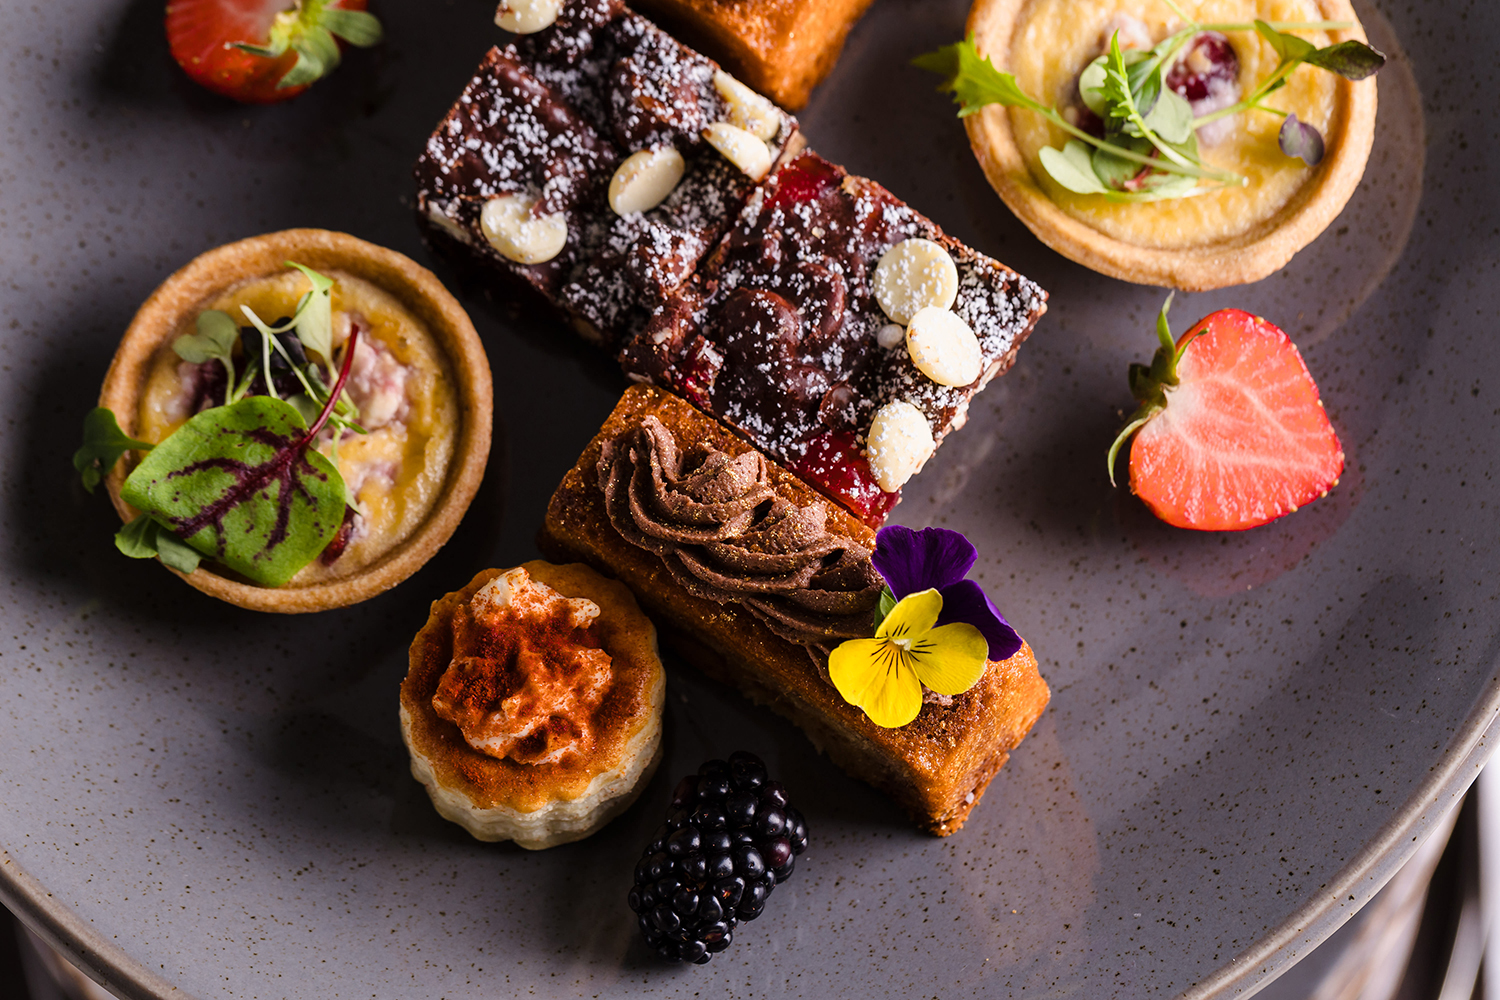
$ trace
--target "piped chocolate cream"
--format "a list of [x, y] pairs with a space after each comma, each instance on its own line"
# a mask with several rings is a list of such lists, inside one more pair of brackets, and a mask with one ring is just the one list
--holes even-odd
[[772, 485], [766, 459], [754, 450], [735, 457], [709, 448], [684, 457], [673, 434], [654, 416], [647, 416], [639, 426], [604, 444], [596, 471], [611, 524], [627, 542], [658, 554], [680, 585], [701, 599], [744, 605], [785, 640], [812, 646], [846, 638], [869, 637], [883, 583], [865, 546], [827, 529], [828, 509], [819, 502], [800, 507], [780, 496]]

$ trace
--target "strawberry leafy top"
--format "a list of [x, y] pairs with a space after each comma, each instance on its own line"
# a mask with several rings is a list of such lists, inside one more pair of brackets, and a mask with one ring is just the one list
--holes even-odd
[[1110, 447], [1107, 458], [1108, 472], [1111, 484], [1115, 486], [1114, 469], [1119, 450], [1137, 431], [1167, 406], [1167, 392], [1180, 384], [1177, 366], [1190, 343], [1207, 329], [1200, 329], [1194, 336], [1185, 337], [1179, 345], [1174, 341], [1167, 316], [1175, 294], [1169, 293], [1158, 314], [1156, 330], [1160, 344], [1149, 366], [1134, 362], [1129, 366], [1128, 377], [1131, 393], [1140, 405], [1131, 416]]
[[276, 59], [290, 50], [297, 54], [297, 61], [277, 83], [278, 90], [301, 87], [317, 81], [337, 67], [341, 61], [338, 39], [359, 47], [373, 46], [382, 40], [383, 32], [379, 21], [369, 12], [343, 9], [335, 5], [338, 0], [294, 0], [293, 6], [275, 16], [266, 45], [237, 42], [233, 47], [250, 54]]

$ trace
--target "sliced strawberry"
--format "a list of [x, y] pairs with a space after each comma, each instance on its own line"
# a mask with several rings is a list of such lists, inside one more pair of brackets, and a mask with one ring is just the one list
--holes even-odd
[[1294, 344], [1282, 330], [1258, 317], [1233, 308], [1209, 314], [1174, 344], [1165, 319], [1170, 296], [1157, 325], [1162, 344], [1150, 366], [1131, 365], [1131, 387], [1142, 405], [1110, 450], [1111, 479], [1117, 449], [1134, 433], [1129, 462], [1131, 488], [1160, 519], [1176, 526], [1201, 530], [1241, 530], [1265, 524], [1325, 495], [1337, 482], [1345, 463], [1342, 448], [1320, 401], [1318, 391]]
[[198, 83], [219, 94], [246, 103], [274, 103], [294, 96], [339, 65], [341, 43], [367, 47], [381, 40], [380, 22], [365, 11], [366, 0], [170, 0], [166, 8], [166, 32], [173, 58]]

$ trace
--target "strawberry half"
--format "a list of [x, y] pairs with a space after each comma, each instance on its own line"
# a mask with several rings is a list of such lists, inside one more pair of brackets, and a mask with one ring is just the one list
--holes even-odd
[[379, 21], [365, 10], [367, 0], [170, 0], [166, 7], [166, 33], [173, 58], [198, 83], [219, 94], [246, 103], [271, 103], [288, 99], [336, 68], [340, 61], [341, 42], [363, 47], [376, 44], [383, 37]]
[[1205, 317], [1174, 344], [1167, 318], [1171, 295], [1159, 314], [1157, 329], [1161, 344], [1150, 367], [1133, 363], [1130, 370], [1131, 391], [1142, 404], [1110, 448], [1108, 459], [1112, 484], [1116, 454], [1134, 434], [1129, 461], [1131, 488], [1159, 518], [1175, 526], [1201, 530], [1243, 530], [1267, 523], [1327, 494], [1343, 470], [1344, 452], [1320, 401], [1318, 390], [1294, 344], [1280, 328], [1241, 310], [1225, 309]]

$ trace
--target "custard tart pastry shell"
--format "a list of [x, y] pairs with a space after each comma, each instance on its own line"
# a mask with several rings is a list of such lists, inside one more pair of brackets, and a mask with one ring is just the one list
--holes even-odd
[[[1378, 93], [1373, 78], [1356, 83], [1335, 76], [1333, 115], [1326, 139], [1326, 156], [1285, 205], [1268, 219], [1238, 235], [1184, 248], [1165, 249], [1141, 246], [1112, 237], [1063, 211], [1049, 196], [1030, 171], [1012, 128], [1012, 110], [993, 104], [964, 119], [972, 148], [992, 187], [1010, 209], [1047, 247], [1093, 270], [1129, 282], [1200, 291], [1251, 283], [1274, 273], [1325, 230], [1343, 209], [1362, 177], [1373, 142]], [[1007, 70], [1014, 32], [1030, 0], [974, 0], [967, 27], [981, 55], [989, 57], [1000, 70]], [[1324, 20], [1353, 22], [1354, 28], [1327, 31], [1331, 43], [1367, 39], [1348, 0], [1311, 0]]]
[[601, 609], [594, 627], [612, 660], [613, 682], [594, 721], [596, 736], [588, 750], [553, 763], [523, 764], [509, 758], [496, 759], [470, 747], [457, 726], [437, 715], [431, 700], [454, 654], [452, 624], [456, 611], [502, 571], [494, 569], [481, 572], [464, 588], [433, 603], [431, 615], [411, 646], [410, 670], [400, 689], [401, 733], [410, 753], [412, 775], [425, 786], [437, 812], [482, 841], [514, 840], [522, 848], [538, 850], [588, 837], [629, 807], [649, 782], [661, 760], [665, 675], [659, 654], [656, 630], [627, 587], [580, 564], [559, 565], [536, 560], [522, 565], [532, 579], [569, 598], [588, 598]]
[[[448, 361], [457, 384], [451, 387], [456, 400], [459, 424], [445, 482], [427, 517], [414, 531], [371, 564], [344, 578], [276, 588], [260, 586], [212, 569], [207, 560], [189, 575], [171, 570], [200, 591], [240, 607], [265, 612], [306, 613], [352, 605], [382, 593], [413, 574], [450, 538], [478, 489], [489, 455], [493, 418], [492, 379], [486, 355], [467, 313], [431, 272], [401, 254], [342, 233], [313, 229], [292, 229], [245, 239], [204, 253], [170, 276], [140, 307], [123, 338], [104, 381], [98, 405], [112, 409], [125, 433], [135, 437], [139, 406], [156, 356], [215, 298], [236, 285], [286, 271], [290, 259], [323, 273], [340, 272], [365, 280], [391, 296], [423, 324]], [[129, 465], [121, 461], [104, 482], [121, 520], [128, 522], [139, 514], [119, 496]]]

